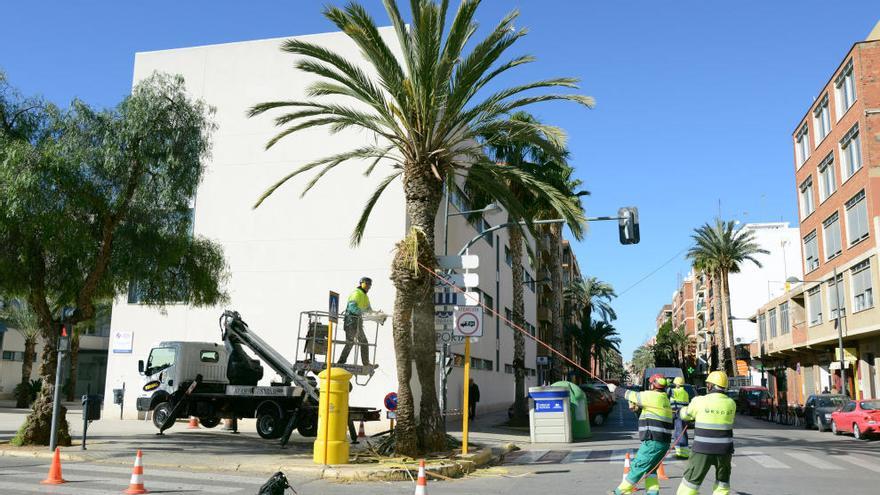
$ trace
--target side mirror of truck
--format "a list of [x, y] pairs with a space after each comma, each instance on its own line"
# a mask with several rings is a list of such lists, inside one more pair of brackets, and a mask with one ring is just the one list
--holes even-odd
[[145, 366], [144, 367], [144, 362], [143, 360], [139, 360], [138, 363], [138, 369], [140, 374], [144, 374]]

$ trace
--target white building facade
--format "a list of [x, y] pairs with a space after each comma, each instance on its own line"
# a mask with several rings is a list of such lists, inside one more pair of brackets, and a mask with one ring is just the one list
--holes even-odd
[[[162, 309], [138, 304], [136, 296], [119, 298], [114, 303], [105, 397], [125, 383], [125, 418], [136, 418], [135, 401], [143, 385], [136, 361], [147, 358], [150, 348], [163, 340], [220, 342], [218, 318], [224, 309], [238, 310], [253, 331], [293, 362], [300, 312], [327, 309], [329, 290], [339, 292], [344, 300], [362, 276], [372, 277], [373, 287], [369, 294], [373, 308], [393, 312], [394, 289], [389, 277], [394, 245], [406, 235], [407, 227], [403, 193], [399, 181], [388, 188], [373, 212], [362, 243], [351, 248], [350, 235], [367, 200], [383, 175], [380, 170], [369, 178], [362, 175], [368, 164], [349, 162], [326, 175], [304, 198], [299, 195], [308, 178], [294, 180], [277, 191], [257, 209], [251, 208], [259, 196], [279, 178], [311, 160], [373, 142], [373, 137], [364, 133], [346, 132], [332, 135], [319, 128], [294, 133], [269, 150], [264, 150], [266, 142], [278, 132], [270, 116], [247, 118], [246, 112], [254, 104], [267, 101], [305, 99], [305, 88], [316, 79], [293, 68], [294, 57], [279, 50], [284, 38], [140, 53], [135, 56], [134, 83], [157, 71], [183, 75], [188, 92], [216, 108], [212, 153], [194, 202], [194, 233], [221, 244], [229, 267], [228, 304], [204, 309], [172, 304]], [[481, 409], [504, 409], [513, 401], [513, 330], [497, 317], [484, 316], [485, 336], [472, 347], [472, 376], [481, 389]], [[504, 308], [512, 308], [511, 273], [505, 254], [509, 236], [503, 228], [474, 243], [471, 253], [480, 255], [480, 287], [485, 301], [504, 315]], [[390, 318], [379, 332], [375, 374], [367, 386], [355, 386], [350, 400], [353, 405], [382, 408], [382, 397], [398, 388]], [[507, 219], [503, 214], [494, 214], [473, 225], [460, 215], [449, 218], [449, 252], [453, 253], [484, 229]], [[350, 60], [361, 60], [358, 49], [341, 32], [300, 37], [339, 52]], [[461, 409], [462, 369], [457, 366], [449, 377], [448, 409]], [[536, 324], [535, 295], [533, 284], [525, 290], [525, 319], [533, 328]], [[526, 364], [535, 369], [535, 344], [527, 339]], [[442, 207], [437, 220], [438, 254], [443, 252]], [[449, 211], [455, 213], [464, 200], [456, 194]], [[274, 377], [270, 367], [264, 365], [266, 385]], [[392, 45], [393, 31], [385, 28], [381, 32]], [[463, 344], [451, 348], [454, 354], [463, 354]], [[534, 270], [526, 264], [526, 271], [534, 281]], [[528, 385], [536, 384], [530, 375]]]

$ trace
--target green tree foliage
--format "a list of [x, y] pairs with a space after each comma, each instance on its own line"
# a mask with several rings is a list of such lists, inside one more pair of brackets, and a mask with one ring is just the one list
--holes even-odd
[[[308, 88], [306, 98], [260, 103], [251, 109], [252, 116], [275, 110], [287, 111], [275, 119], [282, 131], [267, 143], [267, 148], [300, 130], [323, 127], [332, 132], [359, 130], [371, 137], [363, 146], [339, 152], [296, 168], [268, 189], [259, 200], [258, 204], [292, 178], [310, 171], [317, 172], [304, 189], [308, 190], [329, 171], [348, 161], [362, 162], [367, 176], [385, 167], [385, 177], [366, 204], [352, 236], [353, 245], [362, 241], [370, 215], [387, 186], [398, 179], [402, 182], [407, 217], [412, 228], [395, 252], [390, 275], [396, 290], [393, 322], [399, 398], [395, 450], [406, 455], [445, 449], [446, 436], [435, 390], [433, 280], [419, 265], [432, 268], [436, 265], [434, 231], [444, 184], [454, 185], [456, 177], [466, 176], [499, 201], [514, 217], [524, 217], [524, 207], [508, 190], [514, 182], [565, 212], [569, 223], [580, 224], [583, 218], [571, 197], [519, 168], [500, 166], [486, 156], [480, 137], [506, 132], [522, 140], [548, 149], [561, 146], [562, 132], [555, 127], [509, 119], [507, 115], [531, 104], [558, 100], [593, 106], [592, 98], [575, 94], [525, 94], [533, 90], [577, 87], [575, 78], [548, 79], [490, 91], [502, 74], [535, 60], [530, 56], [506, 57], [507, 50], [527, 32], [514, 27], [517, 12], [507, 15], [481, 39], [476, 39], [475, 16], [480, 0], [463, 0], [447, 25], [448, 1], [411, 0], [411, 20], [404, 20], [395, 0], [383, 1], [395, 35], [394, 45], [389, 45], [364, 7], [352, 1], [343, 8], [326, 7], [323, 14], [358, 46], [369, 71], [347, 57], [299, 38], [285, 41], [281, 49], [298, 57], [295, 67], [319, 78]], [[417, 421], [411, 381], [414, 362], [421, 391]]]
[[655, 345], [653, 347], [656, 360], [658, 366], [682, 367], [685, 363], [685, 357], [689, 341], [684, 328], [674, 329], [671, 320], [667, 318], [666, 322], [658, 329]]
[[[39, 374], [44, 384], [20, 435], [22, 443], [48, 444], [54, 391], [57, 339], [61, 330], [61, 307], [73, 308], [72, 326], [94, 317], [96, 301], [105, 300], [126, 292], [134, 280], [140, 302], [160, 305], [170, 302], [186, 302], [197, 305], [212, 305], [225, 298], [221, 286], [226, 269], [220, 246], [192, 234], [192, 202], [203, 173], [212, 127], [207, 106], [185, 95], [183, 79], [154, 74], [136, 87], [115, 109], [97, 110], [78, 100], [65, 110], [36, 99], [23, 98], [0, 78], [0, 246], [0, 294], [23, 298], [38, 317], [45, 346]], [[70, 444], [63, 411], [58, 443]]]
[[640, 380], [645, 370], [655, 366], [655, 356], [653, 346], [645, 344], [635, 349], [631, 363], [631, 368], [636, 380]]

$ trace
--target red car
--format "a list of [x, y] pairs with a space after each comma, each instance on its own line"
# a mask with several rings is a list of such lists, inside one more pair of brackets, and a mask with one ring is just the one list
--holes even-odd
[[869, 435], [880, 433], [880, 399], [868, 399], [870, 400], [849, 401], [840, 409], [831, 413], [831, 424], [832, 430], [837, 436], [845, 432], [851, 432], [856, 439], [862, 439]]

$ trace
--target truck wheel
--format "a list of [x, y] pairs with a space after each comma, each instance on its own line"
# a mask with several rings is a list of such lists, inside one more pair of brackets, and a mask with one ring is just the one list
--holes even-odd
[[281, 417], [279, 417], [277, 411], [272, 410], [268, 410], [257, 416], [257, 432], [260, 437], [266, 439], [275, 439], [280, 438], [286, 425]]
[[153, 423], [156, 428], [161, 430], [162, 426], [172, 413], [172, 408], [169, 402], [161, 402], [154, 407], [152, 419]]
[[317, 437], [317, 414], [313, 413], [303, 413], [299, 420], [297, 427], [298, 432], [305, 437]]
[[220, 418], [214, 417], [199, 417], [199, 421], [201, 425], [206, 428], [213, 428], [220, 423]]

